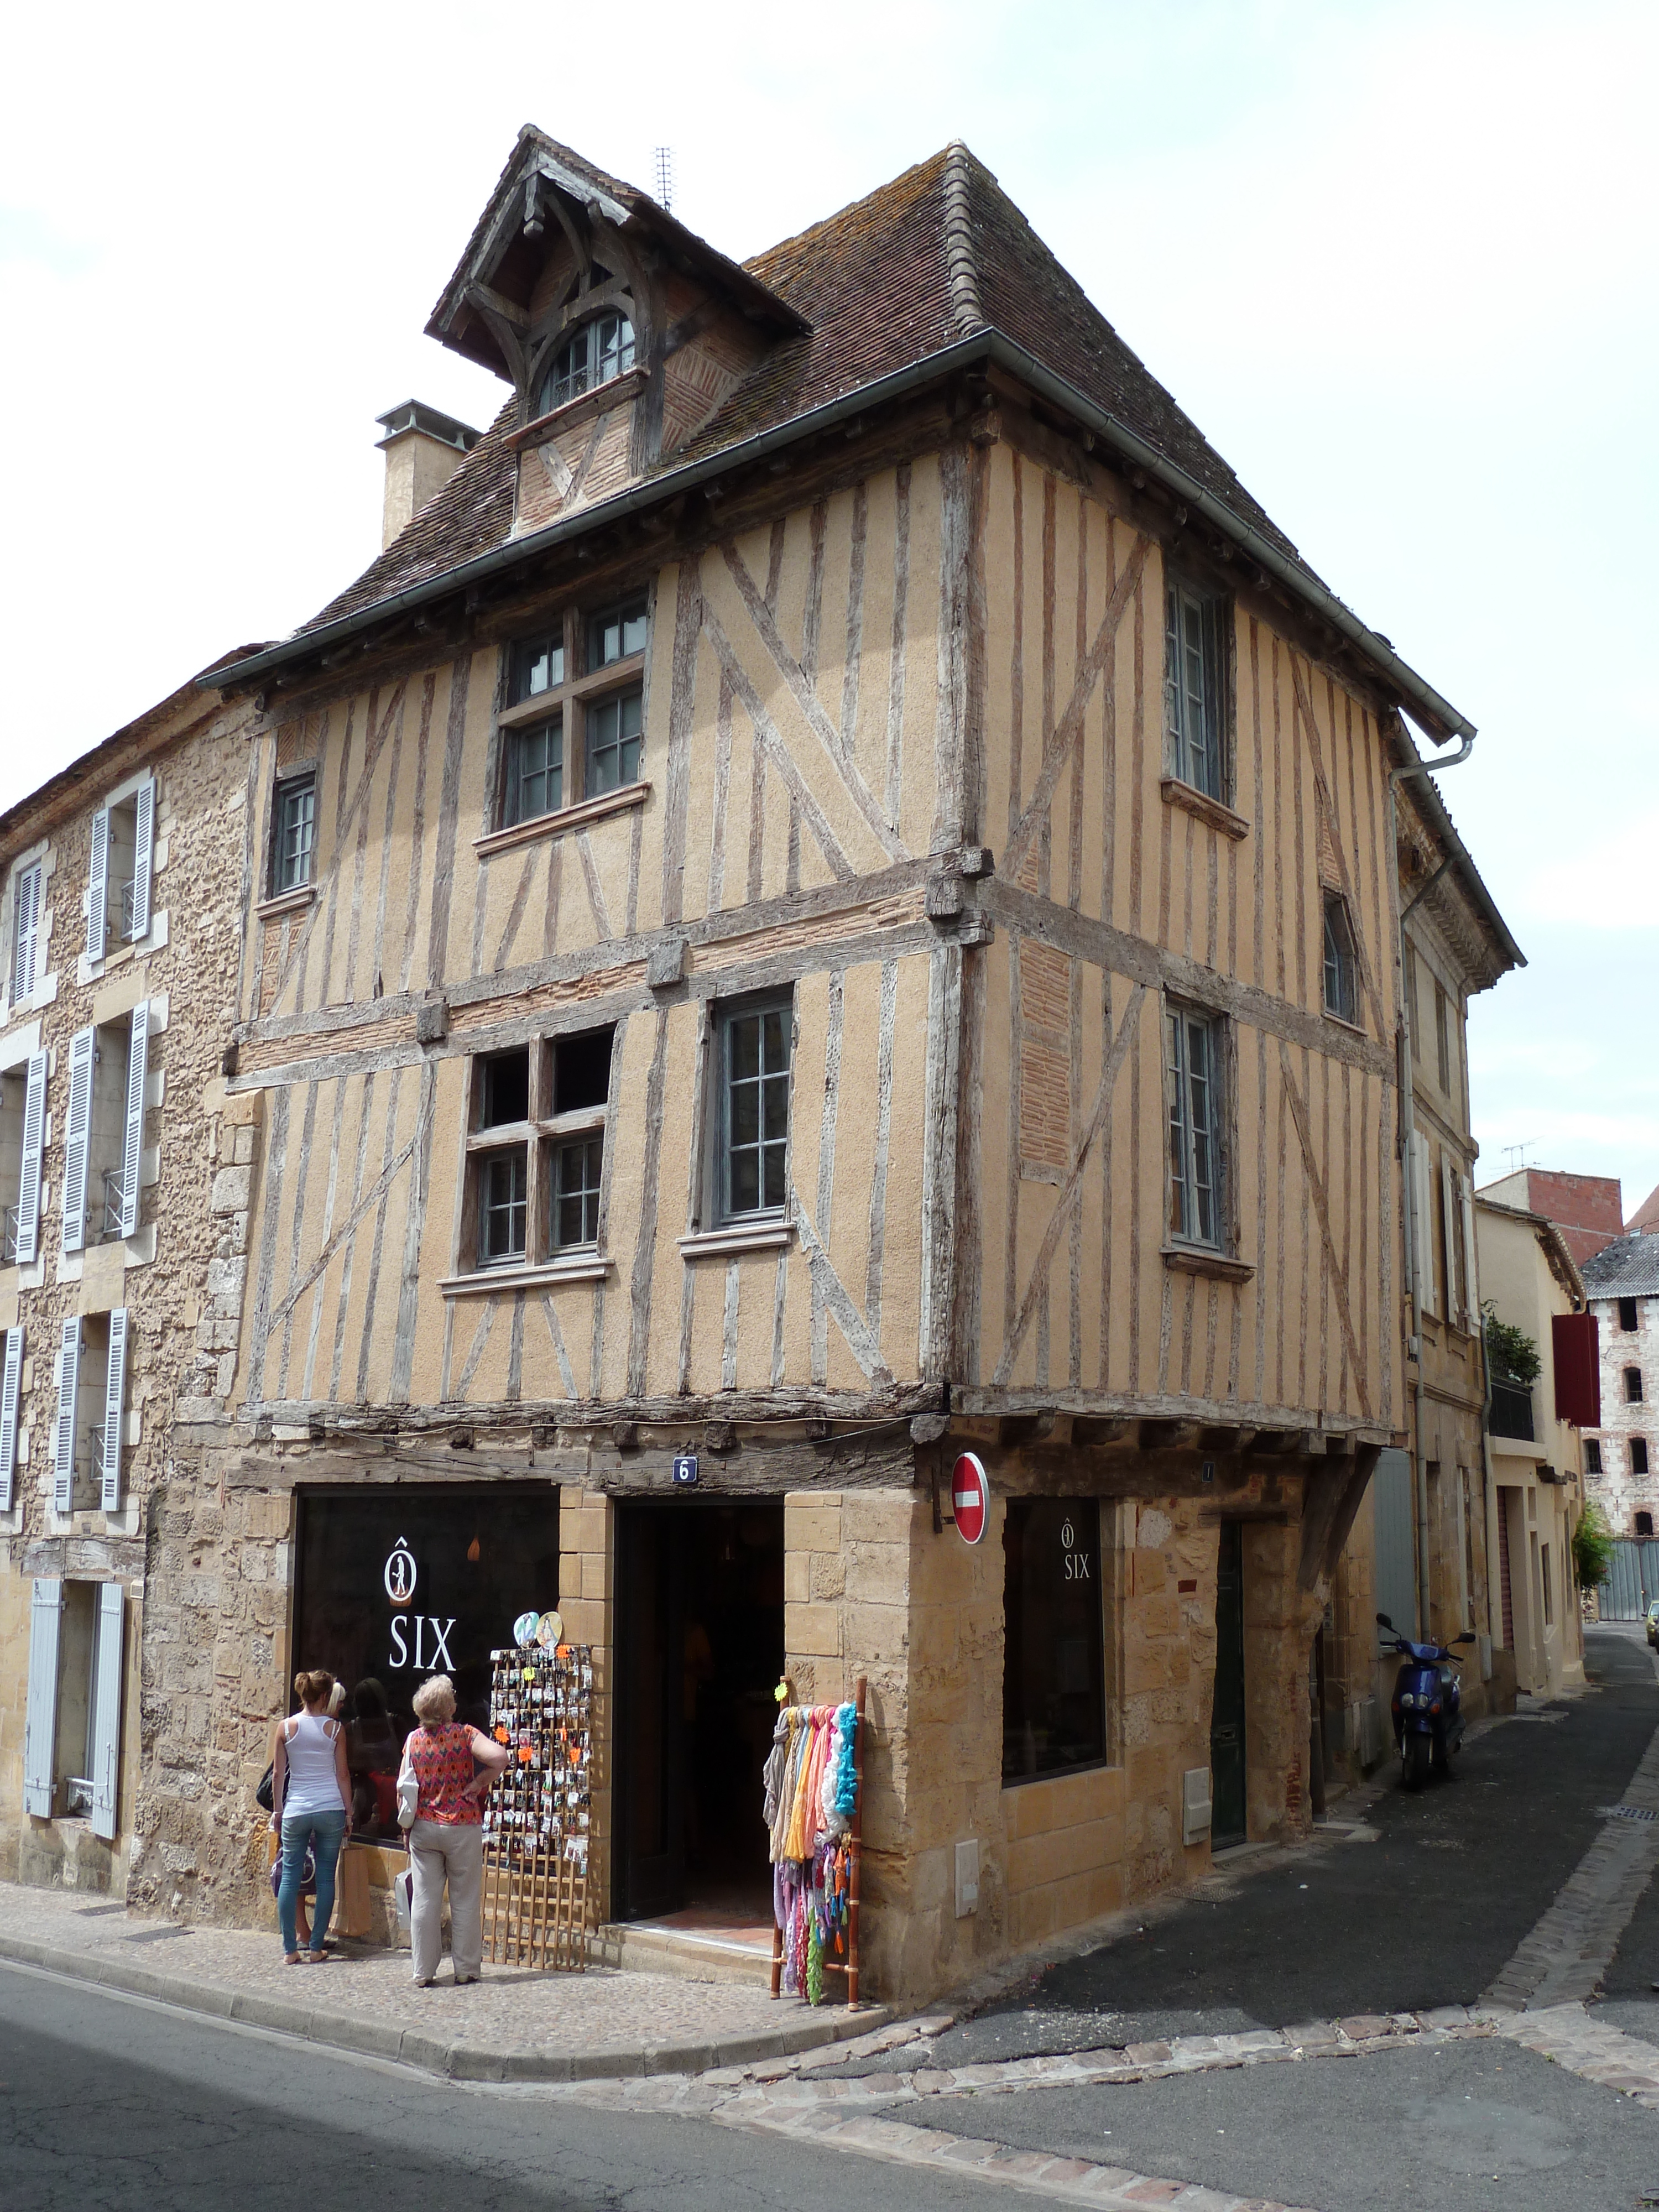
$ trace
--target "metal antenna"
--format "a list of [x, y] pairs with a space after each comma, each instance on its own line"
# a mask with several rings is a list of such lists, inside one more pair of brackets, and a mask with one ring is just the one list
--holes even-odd
[[1527, 1152], [1535, 1146], [1537, 1140], [1525, 1140], [1519, 1144], [1507, 1146], [1502, 1148], [1510, 1162], [1511, 1173], [1525, 1169], [1528, 1164], [1526, 1157]]
[[665, 210], [672, 212], [673, 185], [672, 148], [660, 144], [654, 149], [655, 196]]

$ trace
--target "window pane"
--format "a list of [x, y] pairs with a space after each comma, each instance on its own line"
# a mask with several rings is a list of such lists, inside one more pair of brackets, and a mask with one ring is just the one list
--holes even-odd
[[732, 1087], [730, 1118], [732, 1139], [734, 1144], [748, 1145], [757, 1141], [760, 1134], [760, 1084], [756, 1080], [734, 1078]]
[[508, 732], [502, 817], [506, 827], [556, 810], [562, 803], [562, 732], [561, 720], [557, 718], [533, 728]]
[[314, 828], [315, 792], [314, 779], [308, 778], [279, 787], [277, 840], [276, 890], [282, 891], [303, 886], [311, 880]]
[[514, 704], [562, 686], [564, 680], [564, 651], [562, 632], [551, 637], [526, 642], [515, 648], [511, 696]]
[[1012, 1784], [1099, 1762], [1105, 1757], [1103, 1631], [1097, 1503], [1092, 1499], [1010, 1498], [1004, 1528], [1005, 1585], [1004, 1782]]
[[724, 1025], [725, 1079], [725, 1200], [727, 1214], [782, 1207], [786, 1204], [789, 1094], [788, 1061], [793, 1020], [791, 1010], [785, 1006], [728, 1018]]
[[597, 703], [587, 711], [588, 774], [587, 795], [592, 798], [638, 780], [641, 744], [641, 694], [633, 692]]
[[734, 1214], [757, 1211], [761, 1205], [758, 1156], [753, 1148], [741, 1152], [733, 1151], [731, 1166], [731, 1193], [730, 1211]]
[[493, 1264], [524, 1255], [527, 1185], [527, 1154], [523, 1147], [489, 1156], [481, 1164], [480, 1182], [481, 1208], [479, 1247], [481, 1264]]
[[597, 1243], [599, 1194], [603, 1158], [603, 1138], [596, 1137], [557, 1148], [556, 1172], [554, 1243], [558, 1248]]
[[645, 649], [648, 636], [647, 600], [642, 593], [617, 607], [605, 611], [590, 619], [587, 667], [590, 672]]
[[728, 1024], [728, 1032], [731, 1070], [734, 1078], [744, 1078], [758, 1074], [760, 1066], [760, 1042], [761, 1020], [759, 1016], [734, 1017]]
[[479, 1127], [489, 1127], [524, 1121], [529, 1115], [529, 1058], [527, 1048], [495, 1056], [483, 1063], [482, 1108]]

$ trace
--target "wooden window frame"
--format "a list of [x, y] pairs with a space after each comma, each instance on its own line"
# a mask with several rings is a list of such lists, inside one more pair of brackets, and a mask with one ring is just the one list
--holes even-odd
[[[1358, 1025], [1358, 967], [1356, 937], [1346, 900], [1340, 891], [1324, 886], [1321, 897], [1323, 934], [1322, 988], [1323, 1010], [1328, 1016], [1356, 1029]], [[1331, 994], [1334, 950], [1339, 997], [1334, 1004]]]
[[[791, 989], [748, 994], [716, 1006], [710, 1025], [709, 1080], [712, 1092], [706, 1187], [713, 1203], [705, 1210], [714, 1235], [779, 1227], [787, 1222], [793, 1159], [793, 1109], [797, 1039], [794, 994]], [[787, 1045], [786, 1127], [783, 1140], [783, 1196], [778, 1203], [734, 1211], [731, 1202], [730, 1042], [734, 1024], [774, 1012], [785, 1015]]]
[[[532, 407], [532, 419], [538, 420], [580, 398], [603, 390], [635, 368], [639, 341], [633, 314], [614, 301], [571, 322], [560, 334], [556, 349], [538, 376]], [[604, 377], [595, 380], [590, 368], [582, 372], [585, 380], [580, 391], [566, 390], [561, 397], [554, 390], [559, 365], [578, 337], [600, 328], [608, 318], [628, 328], [625, 345], [619, 339], [616, 366]]]
[[[605, 1103], [555, 1112], [556, 1054], [561, 1044], [610, 1032], [611, 1088], [614, 1089], [617, 1029], [609, 1024], [592, 1030], [563, 1031], [531, 1038], [522, 1048], [508, 1046], [472, 1056], [468, 1067], [463, 1203], [454, 1271], [445, 1285], [483, 1287], [495, 1279], [564, 1269], [589, 1277], [609, 1271], [605, 1247], [611, 1110], [609, 1090]], [[523, 1251], [491, 1259], [481, 1256], [489, 1163], [506, 1153], [522, 1154], [525, 1163], [525, 1243]], [[567, 1146], [598, 1138], [601, 1145], [599, 1178], [595, 1201], [596, 1236], [579, 1243], [559, 1243], [556, 1217], [560, 1154]], [[483, 1119], [488, 1065], [522, 1048], [528, 1060], [528, 1113], [522, 1121], [486, 1123]]]
[[[1228, 593], [1208, 587], [1178, 567], [1166, 562], [1164, 572], [1164, 677], [1163, 691], [1166, 775], [1231, 812], [1234, 759], [1231, 599]], [[1189, 696], [1173, 664], [1171, 641], [1176, 634], [1174, 614], [1189, 608], [1196, 612], [1202, 626], [1205, 656], [1202, 709], [1212, 721], [1213, 780], [1208, 782], [1197, 775], [1184, 702]]]
[[[496, 721], [497, 743], [494, 787], [485, 838], [556, 829], [563, 819], [584, 811], [635, 805], [650, 787], [643, 774], [646, 757], [645, 709], [652, 611], [648, 588], [641, 587], [592, 607], [568, 605], [552, 624], [513, 641], [507, 648]], [[509, 765], [517, 734], [556, 721], [560, 725], [562, 753], [560, 804], [539, 815], [508, 817]], [[596, 793], [590, 791], [590, 718], [602, 704], [637, 694], [641, 702], [640, 749], [634, 776]], [[643, 646], [608, 663], [592, 665], [590, 644], [593, 626], [611, 613], [638, 605], [647, 630]], [[522, 653], [537, 645], [558, 642], [561, 679], [538, 692], [517, 697]]]
[[[1231, 1118], [1234, 1091], [1230, 1024], [1225, 1016], [1212, 1008], [1167, 995], [1164, 1000], [1161, 1042], [1164, 1062], [1165, 1214], [1165, 1257], [1176, 1263], [1187, 1254], [1232, 1257], [1235, 1247], [1231, 1215], [1233, 1146]], [[1212, 1154], [1209, 1185], [1211, 1223], [1208, 1235], [1192, 1225], [1196, 1203], [1196, 1136], [1191, 1114], [1190, 1033], [1196, 1025], [1207, 1038], [1208, 1139]], [[1173, 1220], [1173, 1199], [1177, 1189], [1181, 1195], [1181, 1222]], [[1182, 1158], [1178, 1179], [1174, 1156], [1178, 1132]]]
[[[273, 782], [267, 878], [269, 901], [289, 899], [314, 890], [317, 842], [319, 774], [314, 765], [277, 775]], [[284, 811], [289, 801], [308, 790], [312, 799], [309, 840], [304, 853], [304, 873], [288, 884], [281, 880], [284, 834]]]

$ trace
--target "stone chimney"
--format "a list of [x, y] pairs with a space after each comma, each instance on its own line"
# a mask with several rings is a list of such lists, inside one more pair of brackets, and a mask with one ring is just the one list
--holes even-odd
[[388, 546], [432, 499], [478, 441], [480, 432], [422, 403], [411, 399], [376, 418], [386, 434], [377, 443], [386, 457], [382, 540], [382, 550]]

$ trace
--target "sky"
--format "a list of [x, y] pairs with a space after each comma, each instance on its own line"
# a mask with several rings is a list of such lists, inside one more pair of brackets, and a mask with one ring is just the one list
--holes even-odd
[[433, 6], [117, 7], [90, 3], [12, 15], [0, 109], [0, 417], [10, 439], [0, 534], [0, 808], [235, 646], [282, 636], [319, 609], [378, 551], [382, 469], [374, 416], [410, 396], [486, 424], [504, 387], [422, 336], [425, 320], [525, 121], [649, 190], [656, 146], [672, 147], [676, 215], [735, 258], [794, 233], [961, 137], [1331, 586], [1480, 730], [1473, 758], [1442, 781], [1443, 797], [1529, 963], [1471, 1006], [1471, 1088], [1482, 1182], [1528, 1163], [1622, 1177], [1627, 1215], [1659, 1179], [1659, 903], [1655, 678], [1659, 9], [1616, 0], [1094, 0], [1088, 5], [845, 0], [834, 14], [737, 3], [492, 13]]

